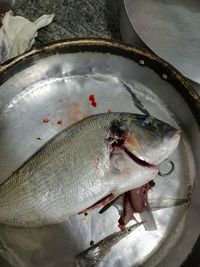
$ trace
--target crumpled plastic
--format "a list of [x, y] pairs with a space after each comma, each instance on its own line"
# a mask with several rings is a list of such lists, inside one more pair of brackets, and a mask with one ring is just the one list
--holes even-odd
[[4, 16], [2, 22], [2, 26], [0, 30], [0, 64], [7, 60], [17, 56], [23, 53], [31, 48], [35, 42], [35, 37], [37, 37], [38, 31], [39, 29], [44, 27], [51, 23], [54, 17], [54, 14], [48, 15], [44, 15], [40, 17], [34, 22], [32, 22], [25, 18], [20, 16], [14, 16], [12, 11], [8, 11]]

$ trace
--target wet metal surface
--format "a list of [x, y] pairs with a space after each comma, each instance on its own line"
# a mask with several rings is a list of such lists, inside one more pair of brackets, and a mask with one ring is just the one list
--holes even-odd
[[[167, 61], [179, 70], [184, 75], [188, 78], [196, 82], [200, 83], [200, 74], [199, 76], [200, 64], [199, 56], [200, 48], [200, 35], [199, 30], [200, 18], [199, 13], [200, 11], [199, 0], [187, 0], [183, 1], [171, 0], [165, 1], [147, 0], [143, 1], [137, 0], [124, 0], [125, 7], [130, 23], [132, 26], [132, 30], [128, 32], [125, 25], [121, 30], [124, 37], [133, 43], [134, 38], [130, 39], [130, 35], [136, 33], [143, 42], [156, 54]], [[144, 45], [141, 41], [140, 47], [144, 47]]]
[[[175, 126], [182, 129], [183, 135], [178, 149], [168, 158], [175, 163], [174, 171], [166, 177], [157, 176], [155, 180], [156, 185], [149, 193], [150, 199], [186, 199], [190, 192], [199, 167], [196, 163], [199, 155], [199, 131], [195, 118], [183, 97], [169, 81], [173, 75], [168, 69], [168, 80], [164, 79], [145, 64], [140, 64], [126, 57], [106, 52], [96, 52], [87, 48], [87, 52], [67, 53], [51, 50], [50, 54], [37, 55], [32, 59], [22, 60], [10, 67], [4, 66], [1, 76], [0, 95], [0, 177], [1, 183], [43, 144], [65, 127], [92, 114], [114, 111], [140, 113], [134, 105], [129, 93], [125, 89], [124, 82], [132, 88], [150, 114]], [[112, 207], [102, 214], [97, 213], [100, 209], [91, 212], [86, 216], [80, 214], [67, 219], [63, 224], [36, 229], [17, 229], [0, 226], [0, 254], [9, 261], [12, 266], [36, 266], [40, 267], [69, 266], [74, 266], [74, 256], [90, 246], [91, 239], [95, 243], [118, 230], [117, 223], [119, 216], [116, 208]], [[164, 209], [155, 209], [153, 213], [158, 229], [150, 232], [141, 227], [117, 244], [99, 266], [151, 266], [155, 266], [167, 255], [171, 246], [177, 247], [177, 254], [180, 246], [177, 242], [178, 236], [182, 236], [184, 242], [187, 231], [184, 225], [184, 220], [195, 218], [190, 224], [193, 230], [189, 244], [193, 244], [198, 234], [198, 224], [199, 217], [194, 212], [192, 203], [188, 211], [190, 218], [186, 215], [188, 209], [187, 205], [183, 205]], [[200, 204], [194, 187], [194, 201], [195, 209]], [[190, 248], [184, 249], [182, 255], [186, 257]], [[182, 257], [177, 257], [177, 261], [183, 261]], [[177, 266], [171, 262], [169, 266]], [[198, 180], [195, 186], [198, 190]], [[180, 75], [176, 73], [178, 81]]]

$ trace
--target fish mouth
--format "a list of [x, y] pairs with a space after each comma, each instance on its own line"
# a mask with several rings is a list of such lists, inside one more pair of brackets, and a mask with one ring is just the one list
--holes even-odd
[[126, 139], [124, 138], [116, 139], [115, 142], [114, 140], [110, 146], [111, 152], [111, 154], [115, 151], [120, 149], [124, 151], [129, 157], [130, 158], [136, 163], [141, 166], [150, 168], [154, 168], [157, 166], [155, 165], [154, 165], [140, 158], [130, 151], [128, 150], [124, 144]]
[[154, 165], [149, 163], [141, 159], [128, 150], [124, 145], [122, 148], [127, 155], [135, 162], [140, 165], [144, 167], [148, 167], [151, 168], [156, 166]]

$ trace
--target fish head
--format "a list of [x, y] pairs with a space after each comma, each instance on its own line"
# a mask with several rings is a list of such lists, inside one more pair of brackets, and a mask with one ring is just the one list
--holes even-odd
[[152, 165], [158, 165], [170, 155], [177, 147], [179, 143], [180, 137], [181, 132], [167, 123], [153, 117], [145, 115], [134, 114], [130, 114], [122, 114], [119, 120], [112, 125], [111, 130], [113, 135], [123, 136], [123, 143], [122, 145], [126, 152], [136, 160], [138, 159], [138, 161]]

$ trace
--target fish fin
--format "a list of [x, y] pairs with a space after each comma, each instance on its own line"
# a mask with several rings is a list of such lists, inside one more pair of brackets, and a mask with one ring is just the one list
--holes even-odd
[[111, 201], [102, 208], [99, 212], [99, 214], [102, 214], [107, 210], [113, 205], [114, 205], [114, 204], [117, 200], [117, 199], [121, 197], [121, 195], [120, 195], [118, 196], [117, 196]]
[[95, 204], [88, 208], [80, 212], [79, 214], [83, 214], [88, 212], [94, 209], [99, 208], [106, 205], [112, 201], [116, 198], [116, 195], [115, 195], [111, 193], [112, 194], [110, 194], [99, 201], [95, 203]]
[[141, 220], [145, 222], [144, 223], [143, 225], [146, 231], [153, 231], [157, 230], [157, 225], [151, 209], [149, 205], [148, 204], [146, 210], [140, 213], [139, 214]]
[[131, 87], [125, 82], [123, 81], [120, 82], [124, 85], [125, 88], [130, 94], [135, 105], [140, 111], [146, 115], [150, 116], [150, 114], [146, 108], [144, 107], [142, 103], [138, 98]]

